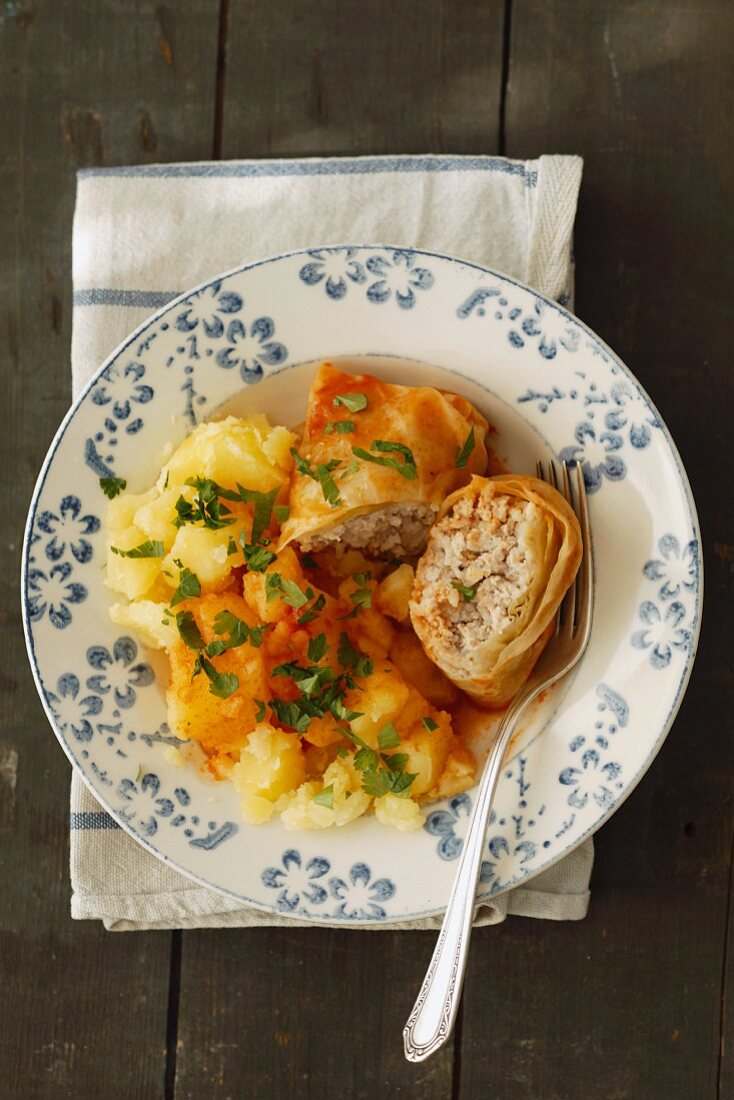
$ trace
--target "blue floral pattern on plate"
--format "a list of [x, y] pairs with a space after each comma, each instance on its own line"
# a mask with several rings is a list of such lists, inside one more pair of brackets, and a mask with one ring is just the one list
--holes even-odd
[[382, 304], [393, 298], [401, 309], [408, 310], [415, 306], [418, 292], [430, 290], [434, 284], [434, 275], [430, 269], [416, 264], [415, 252], [403, 249], [370, 255], [364, 263], [356, 259], [360, 250], [353, 248], [316, 249], [309, 253], [311, 260], [300, 268], [299, 277], [307, 286], [316, 286], [323, 282], [326, 295], [333, 301], [339, 301], [345, 298], [350, 284], [357, 286], [367, 284], [366, 297], [371, 303]]

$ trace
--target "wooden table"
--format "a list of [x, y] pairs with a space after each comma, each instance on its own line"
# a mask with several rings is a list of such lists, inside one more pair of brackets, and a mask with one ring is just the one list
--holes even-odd
[[[731, 648], [724, 635], [734, 544], [727, 504], [733, 471], [725, 434], [732, 418], [734, 250], [734, 13], [730, 0], [173, 0], [18, 0], [0, 5], [1, 154], [0, 281], [4, 426], [0, 437], [3, 507], [0, 631], [0, 990], [0, 1095], [6, 1098], [260, 1098], [421, 1096], [433, 1100], [703, 1100], [734, 1095], [724, 1006], [734, 978], [726, 934], [731, 902], [732, 800]], [[402, 152], [502, 153], [523, 158], [546, 152], [580, 152], [586, 163], [577, 234], [577, 312], [621, 354], [653, 396], [680, 447], [701, 513], [708, 599], [698, 663], [682, 710], [654, 768], [598, 837], [591, 911], [580, 926], [515, 919], [476, 935], [461, 1020], [452, 1043], [424, 1066], [403, 1061], [400, 1032], [432, 948], [433, 934], [268, 929], [112, 935], [69, 919], [67, 764], [44, 719], [25, 657], [17, 588], [21, 527], [39, 464], [70, 399], [71, 228], [77, 167], [238, 157]]]

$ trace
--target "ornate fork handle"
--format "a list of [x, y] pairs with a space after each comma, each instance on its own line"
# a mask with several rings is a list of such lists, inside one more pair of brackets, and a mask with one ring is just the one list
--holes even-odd
[[527, 688], [511, 705], [500, 724], [497, 737], [487, 759], [456, 876], [437, 943], [420, 992], [403, 1032], [406, 1059], [415, 1062], [423, 1061], [434, 1053], [450, 1035], [459, 1006], [472, 928], [476, 893], [488, 820], [508, 744], [517, 720], [525, 708], [537, 695], [542, 685]]

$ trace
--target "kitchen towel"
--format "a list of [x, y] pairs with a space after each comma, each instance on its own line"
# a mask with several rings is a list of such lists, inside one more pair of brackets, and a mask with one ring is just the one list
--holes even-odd
[[[72, 345], [73, 390], [76, 396], [108, 355], [144, 319], [180, 293], [217, 274], [265, 256], [301, 248], [340, 243], [372, 243], [429, 248], [495, 268], [560, 301], [573, 300], [572, 234], [582, 166], [580, 157], [546, 156], [526, 162], [486, 156], [402, 156], [200, 163], [86, 169], [79, 172], [73, 243], [74, 315]], [[74, 771], [71, 792], [71, 851], [72, 917], [102, 920], [109, 930], [304, 924], [288, 917], [263, 912], [195, 884], [144, 850], [101, 808]], [[524, 885], [477, 907], [476, 925], [495, 924], [511, 914], [566, 921], [585, 917], [594, 849], [590, 838], [562, 860]], [[440, 917], [397, 923], [378, 922], [371, 928], [437, 929]]]

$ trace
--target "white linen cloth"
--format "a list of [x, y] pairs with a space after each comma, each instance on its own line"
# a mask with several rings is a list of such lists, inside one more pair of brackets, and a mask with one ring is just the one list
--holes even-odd
[[[271, 254], [327, 244], [370, 243], [429, 248], [496, 268], [559, 300], [572, 299], [572, 233], [583, 162], [572, 156], [547, 156], [524, 162], [495, 157], [404, 156], [227, 162], [88, 169], [79, 172], [73, 241], [74, 313], [72, 347], [73, 390], [76, 396], [109, 353], [145, 318], [176, 295], [216, 274]], [[108, 930], [304, 924], [290, 918], [264, 913], [191, 882], [137, 845], [100, 807], [74, 771], [71, 790], [71, 847], [72, 917], [102, 920]], [[498, 923], [510, 914], [558, 920], [582, 919], [587, 912], [593, 848], [591, 838], [553, 867], [521, 886], [478, 907], [476, 925]], [[399, 923], [378, 923], [373, 928], [437, 928], [439, 917]]]

